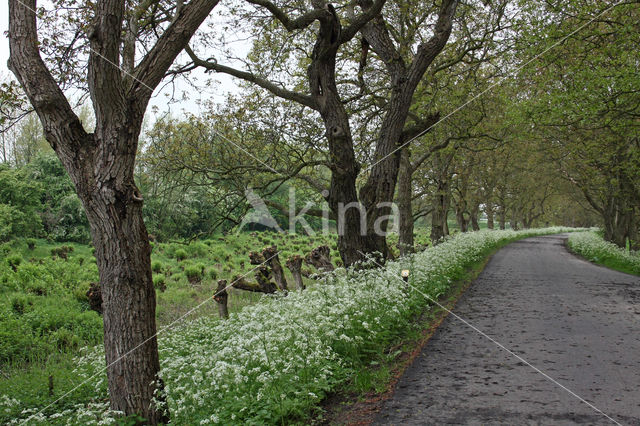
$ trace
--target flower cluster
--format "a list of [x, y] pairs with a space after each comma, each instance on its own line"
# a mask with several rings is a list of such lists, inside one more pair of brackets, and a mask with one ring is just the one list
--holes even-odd
[[568, 244], [571, 250], [585, 258], [596, 263], [600, 263], [610, 267], [631, 273], [640, 274], [640, 253], [623, 249], [612, 243], [606, 241], [595, 231], [574, 233], [569, 237]]

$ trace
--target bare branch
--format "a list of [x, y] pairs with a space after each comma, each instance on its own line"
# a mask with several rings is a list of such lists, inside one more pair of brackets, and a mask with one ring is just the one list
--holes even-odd
[[228, 74], [259, 86], [267, 90], [273, 94], [281, 98], [294, 101], [317, 111], [318, 107], [310, 96], [288, 90], [254, 74], [246, 71], [242, 71], [228, 66], [222, 65], [210, 60], [204, 60], [198, 57], [188, 45], [185, 50], [195, 65], [213, 71]]

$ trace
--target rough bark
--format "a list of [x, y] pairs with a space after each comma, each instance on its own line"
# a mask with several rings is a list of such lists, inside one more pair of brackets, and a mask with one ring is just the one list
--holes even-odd
[[315, 267], [317, 269], [322, 272], [329, 272], [335, 269], [331, 262], [330, 251], [329, 247], [325, 245], [326, 246], [320, 246], [312, 250], [305, 258], [305, 263]]
[[[369, 253], [377, 250], [376, 240], [367, 233], [366, 225], [362, 226], [363, 214], [356, 188], [356, 180], [361, 167], [356, 161], [348, 115], [338, 92], [336, 81], [336, 57], [341, 41], [342, 26], [334, 9], [327, 7], [319, 19], [320, 26], [312, 56], [312, 61], [307, 71], [311, 94], [324, 123], [331, 159], [331, 179], [327, 203], [338, 220], [338, 247], [344, 264], [348, 266], [363, 258], [363, 253]], [[314, 5], [318, 8], [325, 5]]]
[[143, 416], [149, 424], [167, 423], [167, 413], [158, 409], [152, 402], [155, 392], [163, 387], [159, 372], [155, 317], [155, 292], [151, 276], [150, 249], [147, 232], [142, 219], [142, 197], [133, 180], [134, 164], [144, 112], [152, 92], [164, 76], [168, 68], [218, 1], [193, 0], [186, 6], [133, 71], [134, 78], [124, 79], [119, 67], [125, 0], [97, 1], [89, 38], [91, 48], [87, 79], [96, 119], [95, 133], [87, 134], [40, 56], [36, 25], [35, 0], [9, 0], [10, 68], [16, 76], [42, 123], [46, 138], [69, 174], [86, 212], [91, 231], [100, 278], [103, 313], [105, 354], [111, 409]]
[[241, 277], [234, 277], [232, 280], [232, 286], [237, 289], [253, 292], [256, 292], [270, 294], [277, 292], [277, 286], [272, 282], [267, 279], [270, 275], [267, 269], [263, 267], [259, 267], [263, 270], [259, 270], [256, 274], [256, 278], [257, 282], [250, 282], [245, 279]]
[[399, 213], [399, 233], [398, 248], [401, 256], [414, 252], [414, 224], [412, 208], [412, 166], [410, 160], [408, 146], [402, 149], [398, 179], [398, 190], [397, 197]]
[[499, 208], [498, 219], [499, 225], [499, 229], [501, 230], [505, 230], [506, 228], [506, 208], [504, 205], [500, 205]]
[[277, 247], [273, 246], [264, 249], [262, 253], [263, 257], [266, 259], [266, 263], [271, 269], [272, 274], [275, 281], [279, 289], [283, 291], [288, 291], [288, 286], [287, 282], [285, 278], [284, 271], [280, 262]]
[[487, 203], [485, 209], [485, 213], [487, 216], [487, 228], [493, 230], [495, 226], [494, 223], [494, 212], [493, 207], [494, 206], [489, 203]]
[[[367, 181], [360, 191], [360, 198], [366, 209], [367, 215], [367, 232], [373, 239], [376, 250], [386, 258], [389, 255], [385, 237], [375, 232], [376, 223], [382, 218], [389, 215], [391, 209], [389, 203], [393, 200], [400, 162], [400, 150], [398, 145], [403, 139], [402, 135], [415, 91], [428, 68], [447, 43], [452, 29], [453, 18], [458, 4], [457, 0], [443, 0], [432, 37], [428, 40], [418, 45], [416, 54], [410, 64], [406, 63], [394, 46], [385, 23], [380, 15], [365, 26], [361, 32], [371, 47], [384, 63], [391, 77], [391, 93], [377, 140], [374, 158], [375, 162], [371, 169]], [[370, 7], [370, 2], [366, 0], [359, 0], [360, 5], [364, 8]], [[388, 219], [380, 222], [382, 231], [387, 231]]]
[[287, 260], [286, 264], [287, 268], [291, 271], [293, 277], [296, 285], [296, 288], [300, 291], [305, 289], [305, 286], [303, 282], [302, 273], [302, 267], [303, 259], [300, 255], [295, 255]]
[[480, 230], [479, 221], [478, 223], [479, 209], [479, 205], [476, 203], [474, 203], [471, 210], [470, 215], [470, 220], [473, 231], [478, 231]]
[[439, 179], [437, 182], [437, 186], [433, 201], [433, 206], [430, 238], [433, 245], [437, 244], [441, 239], [449, 234], [447, 220], [449, 208], [449, 202], [450, 196], [448, 179]]
[[229, 319], [228, 304], [228, 292], [226, 291], [227, 285], [227, 281], [223, 279], [218, 281], [218, 284], [214, 298], [215, 301], [217, 302], [219, 315], [221, 319]]

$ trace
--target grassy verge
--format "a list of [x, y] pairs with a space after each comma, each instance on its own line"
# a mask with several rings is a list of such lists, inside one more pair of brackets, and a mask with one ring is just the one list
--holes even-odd
[[[415, 321], [430, 305], [423, 295], [410, 289], [414, 287], [438, 300], [453, 290], [456, 283], [468, 276], [470, 268], [484, 261], [489, 253], [508, 242], [529, 236], [562, 232], [567, 229], [552, 228], [543, 230], [478, 232], [458, 235], [437, 246], [388, 264], [386, 268], [357, 270], [338, 269], [302, 292], [292, 292], [287, 296], [264, 296], [256, 303], [232, 314], [224, 323], [213, 317], [202, 317], [184, 324], [159, 338], [163, 379], [166, 385], [166, 399], [174, 424], [306, 424], [317, 412], [318, 404], [330, 394], [346, 386], [359, 390], [374, 388], [390, 376], [381, 368], [365, 371], [380, 363], [381, 358], [395, 359], [398, 343], [407, 339], [407, 335], [420, 335]], [[10, 403], [3, 403], [4, 396], [0, 396], [0, 411], [32, 423], [63, 424], [107, 422], [118, 417], [106, 409], [106, 381], [102, 371], [103, 354], [96, 348], [75, 359], [75, 383], [90, 379], [78, 391], [84, 396], [80, 399], [68, 398], [39, 413], [47, 398], [40, 404], [29, 405], [15, 397]], [[409, 289], [399, 277], [402, 269], [411, 269]]]
[[412, 319], [405, 335], [374, 356], [370, 364], [355, 373], [354, 377], [345, 384], [342, 389], [328, 397], [320, 406], [312, 423], [318, 425], [358, 424], [369, 421], [378, 411], [384, 401], [391, 396], [397, 382], [404, 372], [421, 352], [443, 320], [447, 317], [462, 295], [483, 270], [493, 255], [503, 247], [522, 238], [519, 236], [515, 238], [502, 240], [482, 253], [479, 260], [467, 265], [463, 273], [451, 283], [449, 289], [439, 299], [437, 304], [427, 302], [424, 311]]
[[630, 274], [640, 275], [640, 253], [626, 250], [606, 241], [595, 231], [573, 233], [568, 240], [568, 246], [574, 253], [579, 255], [590, 261], [607, 267], [616, 270]]

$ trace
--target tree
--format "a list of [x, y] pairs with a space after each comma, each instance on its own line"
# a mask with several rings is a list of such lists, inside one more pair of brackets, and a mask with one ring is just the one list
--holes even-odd
[[127, 11], [124, 0], [101, 0], [96, 3], [87, 35], [90, 48], [86, 78], [95, 116], [95, 132], [86, 131], [40, 55], [35, 0], [9, 0], [9, 21], [10, 69], [16, 76], [42, 123], [46, 138], [69, 174], [87, 214], [99, 270], [104, 312], [104, 339], [111, 408], [129, 414], [138, 413], [154, 424], [168, 420], [164, 412], [151, 402], [161, 387], [155, 325], [155, 292], [151, 277], [149, 240], [142, 216], [143, 199], [134, 181], [134, 167], [139, 135], [145, 111], [153, 90], [160, 82], [178, 54], [184, 49], [193, 34], [217, 4], [215, 0], [192, 0], [185, 4], [181, 2], [155, 43], [136, 64], [135, 57], [135, 24], [147, 8], [143, 3]]
[[38, 211], [41, 206], [40, 199], [44, 191], [43, 187], [38, 183], [28, 179], [28, 175], [25, 169], [13, 169], [5, 164], [0, 164], [0, 243], [16, 237], [38, 237], [42, 231], [42, 223], [38, 215]]
[[[386, 239], [380, 231], [386, 231], [391, 202], [394, 197], [400, 157], [398, 150], [399, 141], [409, 141], [408, 134], [417, 134], [432, 123], [431, 117], [418, 117], [413, 125], [405, 127], [415, 92], [427, 70], [446, 44], [451, 33], [454, 15], [458, 4], [457, 0], [444, 0], [433, 17], [432, 8], [420, 10], [424, 22], [434, 18], [433, 32], [430, 37], [423, 37], [425, 24], [407, 37], [396, 40], [382, 12], [386, 0], [361, 0], [356, 3], [362, 11], [357, 15], [352, 7], [345, 10], [354, 11], [345, 18], [339, 16], [337, 8], [323, 0], [314, 0], [309, 10], [292, 3], [282, 7], [267, 0], [247, 0], [253, 4], [268, 12], [281, 28], [308, 41], [315, 40], [313, 50], [308, 58], [300, 58], [300, 63], [307, 63], [306, 82], [308, 90], [303, 92], [300, 87], [289, 89], [258, 74], [233, 68], [214, 61], [200, 59], [195, 50], [189, 50], [193, 64], [212, 71], [226, 73], [254, 84], [278, 96], [303, 105], [319, 114], [325, 128], [330, 161], [331, 181], [326, 199], [332, 212], [340, 221], [339, 249], [345, 265], [350, 265], [364, 258], [366, 253], [379, 252], [386, 257], [387, 253]], [[338, 63], [343, 52], [350, 48], [350, 43], [358, 34], [362, 35], [361, 73], [366, 66], [369, 48], [374, 52], [383, 72], [384, 87], [380, 91], [385, 101], [376, 131], [373, 164], [367, 172], [366, 181], [358, 192], [357, 181], [361, 169], [354, 150], [354, 138], [349, 109], [345, 106], [350, 89], [345, 90], [340, 84]], [[366, 229], [361, 229], [362, 209], [366, 214]], [[274, 27], [273, 21], [265, 20], [267, 27]], [[369, 90], [362, 85], [362, 93], [357, 100]], [[295, 46], [296, 38], [286, 40]], [[410, 14], [415, 10], [405, 3]], [[301, 10], [297, 15], [293, 10]]]
[[[624, 3], [613, 5], [603, 2], [574, 1], [561, 8], [542, 2], [542, 9], [529, 10], [530, 22], [526, 30], [522, 51], [526, 52], [533, 39], [552, 44], [564, 37], [565, 41], [542, 58], [542, 65], [526, 73], [519, 83], [527, 88], [518, 102], [528, 121], [533, 122], [532, 135], [545, 143], [548, 157], [556, 163], [564, 178], [576, 185], [582, 192], [588, 203], [601, 215], [606, 239], [622, 247], [630, 240], [632, 246], [640, 248], [637, 223], [640, 216], [640, 143], [638, 137], [638, 118], [640, 107], [638, 100], [638, 62], [634, 50], [640, 41], [640, 33], [638, 9], [635, 5]], [[558, 26], [546, 26], [547, 19], [555, 19], [562, 24]], [[584, 26], [580, 32], [569, 32], [578, 25]], [[547, 12], [540, 16], [540, 10]]]

